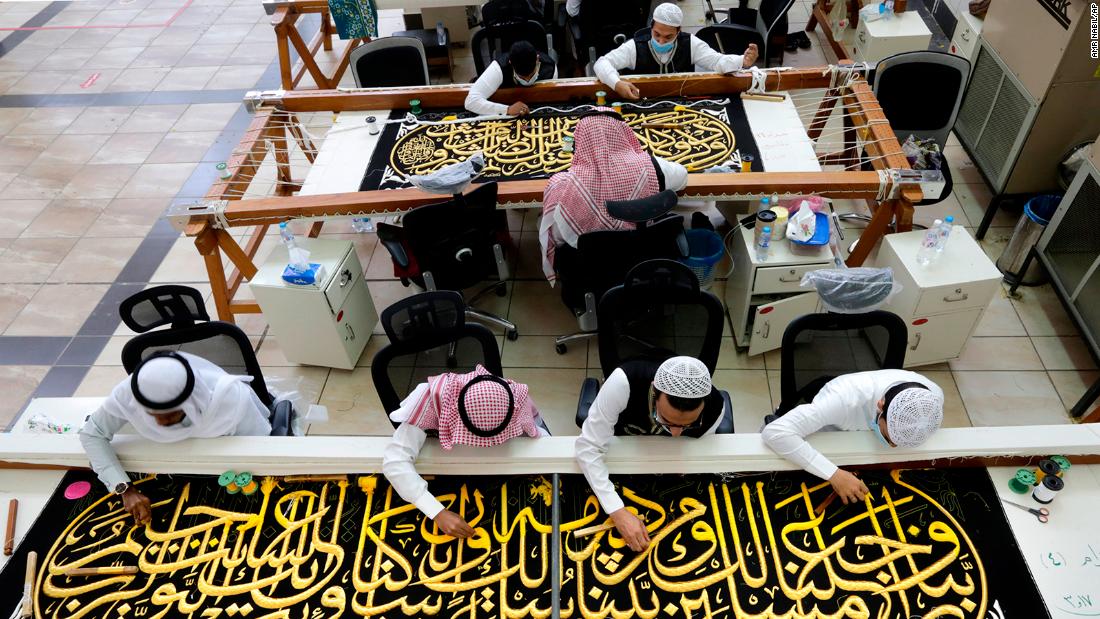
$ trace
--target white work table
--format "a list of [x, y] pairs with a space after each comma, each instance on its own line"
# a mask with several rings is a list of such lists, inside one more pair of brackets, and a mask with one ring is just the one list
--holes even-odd
[[[389, 119], [390, 109], [339, 113], [333, 126], [322, 141], [316, 160], [309, 170], [299, 195], [333, 194], [358, 191], [380, 137], [385, 130], [382, 122]], [[767, 172], [813, 172], [821, 170], [814, 149], [792, 100], [788, 97], [781, 103], [746, 100], [743, 105], [756, 142], [764, 168]], [[365, 121], [368, 116], [374, 116], [379, 124], [379, 135], [369, 135]], [[542, 206], [538, 202], [519, 206]]]

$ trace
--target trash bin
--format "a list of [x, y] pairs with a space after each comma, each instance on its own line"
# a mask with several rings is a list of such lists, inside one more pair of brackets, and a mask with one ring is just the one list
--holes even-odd
[[1020, 271], [1031, 249], [1035, 246], [1061, 201], [1062, 195], [1040, 195], [1029, 200], [1024, 207], [1024, 212], [1016, 225], [1007, 245], [995, 265], [1004, 274], [1007, 282], [1014, 283], [1018, 280], [1021, 285], [1034, 286], [1044, 283], [1047, 279], [1037, 259], [1032, 261], [1026, 273], [1021, 274]]
[[725, 250], [722, 237], [714, 231], [703, 229], [689, 229], [684, 232], [688, 243], [688, 257], [680, 259], [681, 263], [687, 266], [695, 273], [702, 289], [709, 289], [715, 278], [717, 265], [721, 260]]

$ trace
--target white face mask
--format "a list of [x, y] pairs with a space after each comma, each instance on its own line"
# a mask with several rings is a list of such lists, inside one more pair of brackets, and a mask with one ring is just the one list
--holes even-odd
[[518, 85], [526, 87], [532, 86], [537, 82], [540, 69], [540, 61], [536, 60], [534, 71], [529, 79], [522, 79], [514, 70], [513, 73], [514, 79]]

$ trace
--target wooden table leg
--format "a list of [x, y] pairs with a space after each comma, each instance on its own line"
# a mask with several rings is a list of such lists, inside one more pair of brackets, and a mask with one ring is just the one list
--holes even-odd
[[880, 203], [873, 213], [871, 221], [860, 236], [858, 242], [846, 261], [847, 267], [857, 267], [861, 266], [880, 239], [885, 235], [896, 211], [895, 200], [887, 200]]

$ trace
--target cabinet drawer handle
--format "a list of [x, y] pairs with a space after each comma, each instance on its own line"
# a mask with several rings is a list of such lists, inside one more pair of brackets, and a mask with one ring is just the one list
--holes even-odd
[[780, 276], [779, 281], [783, 283], [793, 283], [800, 282], [801, 278], [797, 277], [793, 278], [787, 278]]
[[350, 269], [345, 269], [341, 274], [341, 278], [339, 283], [339, 287], [344, 288], [352, 279], [352, 274]]
[[911, 351], [916, 351], [919, 346], [921, 342], [921, 338], [922, 334], [917, 332], [916, 336], [916, 340], [914, 344], [908, 349]]
[[858, 37], [860, 42], [862, 43], [866, 43], [866, 33], [861, 31]]
[[347, 339], [350, 340], [354, 340], [355, 338], [355, 334], [350, 324], [345, 324], [345, 327], [348, 333], [348, 335]]
[[967, 293], [963, 293], [958, 296], [954, 297], [947, 296], [943, 297], [943, 301], [948, 303], [952, 302], [956, 302], [965, 301], [969, 298]]
[[967, 28], [961, 35], [961, 39], [968, 42], [970, 39], [970, 35], [969, 37], [970, 32]]
[[761, 334], [762, 339], [767, 339], [770, 334], [770, 321], [765, 321]]

